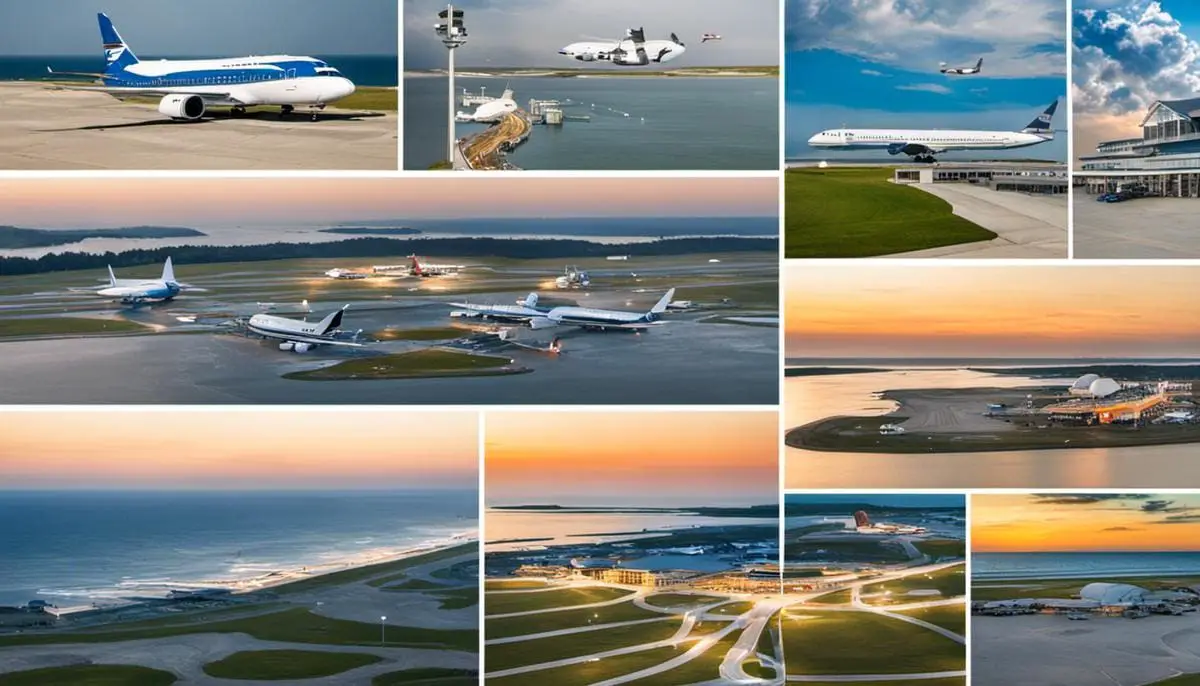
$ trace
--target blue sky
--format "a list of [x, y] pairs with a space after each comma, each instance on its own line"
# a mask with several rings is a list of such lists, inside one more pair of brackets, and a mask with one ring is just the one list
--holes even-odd
[[1200, 95], [1200, 6], [1192, 0], [1152, 0], [1120, 1], [1076, 0], [1072, 31], [1074, 68], [1072, 82], [1072, 96], [1075, 110], [1076, 154], [1092, 152], [1099, 141], [1140, 136], [1139, 125], [1149, 106], [1156, 100], [1186, 98]]
[[217, 57], [280, 53], [307, 55], [365, 54], [397, 55], [398, 35], [398, 9], [396, 0], [340, 0], [334, 4], [305, 0], [206, 0], [200, 3], [181, 0], [104, 0], [103, 4], [84, 0], [5, 0], [0, 3], [0, 54], [8, 56], [33, 55], [102, 55], [96, 12], [106, 12], [138, 56], [172, 55]]
[[[1033, 0], [1016, 4], [997, 0], [788, 0], [786, 23], [786, 155], [827, 159], [879, 158], [880, 153], [815, 151], [805, 141], [816, 131], [843, 126], [867, 128], [957, 128], [1013, 131], [1023, 128], [1051, 102], [1066, 95], [1066, 0]], [[987, 154], [991, 157], [1034, 157], [1066, 160], [1067, 136], [1060, 132], [1056, 141], [1032, 148]], [[984, 73], [973, 76], [949, 76], [938, 73], [940, 61], [955, 66], [971, 66], [983, 56]], [[1061, 103], [1054, 128], [1067, 129], [1065, 103]], [[978, 153], [946, 153], [946, 159], [978, 157]]]

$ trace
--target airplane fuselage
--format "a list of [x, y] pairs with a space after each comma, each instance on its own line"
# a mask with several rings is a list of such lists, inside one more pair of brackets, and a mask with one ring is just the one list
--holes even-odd
[[174, 282], [120, 280], [109, 287], [96, 291], [100, 296], [119, 299], [127, 303], [171, 300], [181, 292], [181, 287]]
[[545, 315], [551, 321], [575, 324], [589, 328], [604, 328], [608, 326], [617, 327], [642, 322], [651, 323], [656, 317], [642, 313], [623, 312], [599, 309], [568, 306], [555, 308]]
[[322, 335], [320, 323], [311, 323], [265, 314], [256, 314], [248, 320], [247, 328], [260, 335], [272, 338], [286, 339], [292, 336], [301, 336], [310, 337]]
[[967, 150], [1012, 149], [1036, 145], [1052, 140], [1053, 135], [1013, 132], [957, 130], [846, 129], [822, 131], [808, 140], [809, 147], [837, 150], [859, 150], [886, 149], [896, 155], [907, 145], [920, 145], [936, 151]]
[[140, 61], [108, 74], [102, 79], [105, 86], [115, 89], [127, 88], [148, 89], [169, 93], [202, 95], [209, 104], [240, 106], [269, 105], [326, 105], [355, 93], [355, 85], [336, 69], [316, 58], [280, 55], [221, 59]]
[[648, 63], [665, 63], [678, 58], [686, 51], [686, 47], [669, 40], [649, 40], [642, 43], [648, 62], [641, 62], [637, 52], [637, 46], [633, 40], [625, 39], [621, 41], [587, 42], [573, 43], [561, 49], [559, 53], [583, 62], [606, 62], [618, 66], [644, 66]]

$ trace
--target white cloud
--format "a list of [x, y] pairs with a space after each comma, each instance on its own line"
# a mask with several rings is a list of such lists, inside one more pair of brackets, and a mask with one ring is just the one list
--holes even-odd
[[938, 94], [947, 95], [952, 93], [952, 89], [940, 84], [925, 83], [921, 84], [913, 84], [896, 86], [896, 90], [913, 91], [918, 91], [929, 92]]
[[876, 70], [868, 69], [864, 69], [860, 71], [863, 75], [879, 77], [887, 76], [885, 74]]

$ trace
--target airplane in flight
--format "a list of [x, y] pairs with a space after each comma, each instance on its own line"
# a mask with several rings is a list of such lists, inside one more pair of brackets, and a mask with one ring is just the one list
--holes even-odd
[[352, 340], [346, 340], [337, 336], [345, 311], [350, 305], [346, 306], [330, 314], [315, 324], [302, 320], [291, 319], [267, 314], [256, 314], [246, 321], [247, 330], [264, 338], [280, 341], [279, 350], [299, 353], [305, 353], [315, 347], [326, 345], [354, 347], [363, 347], [363, 344]]
[[671, 288], [648, 312], [640, 313], [569, 306], [555, 307], [543, 315], [529, 320], [530, 327], [536, 329], [558, 326], [577, 326], [587, 330], [597, 330], [620, 329], [640, 331], [656, 325], [660, 316], [665, 312], [675, 293], [675, 289]]
[[546, 316], [548, 310], [538, 308], [538, 294], [530, 293], [526, 298], [515, 305], [458, 303], [449, 303], [454, 307], [461, 308], [450, 313], [452, 318], [474, 318], [507, 322], [518, 322], [525, 323], [535, 318]]
[[942, 74], [955, 75], [971, 75], [980, 73], [982, 68], [983, 59], [982, 56], [974, 67], [953, 68], [949, 68], [945, 62], [940, 62], [940, 71]]
[[368, 278], [367, 274], [350, 270], [338, 268], [334, 268], [325, 272], [325, 276], [331, 279], [340, 280], [355, 280]]
[[891, 155], [905, 154], [913, 157], [915, 162], [935, 163], [935, 155], [949, 151], [1014, 149], [1038, 145], [1055, 139], [1051, 123], [1058, 104], [1057, 99], [1022, 130], [1017, 132], [957, 130], [846, 129], [825, 130], [812, 136], [808, 142], [810, 147], [837, 150], [885, 150]]
[[590, 41], [573, 43], [562, 48], [558, 53], [583, 62], [608, 62], [617, 66], [645, 66], [651, 64], [665, 63], [678, 58], [686, 52], [686, 46], [673, 32], [670, 36], [670, 40], [645, 40], [644, 28], [627, 30], [625, 38], [618, 41]]
[[454, 275], [467, 267], [463, 265], [435, 264], [429, 264], [421, 263], [417, 255], [409, 255], [410, 263], [410, 270], [413, 275], [424, 278], [428, 277], [447, 276]]
[[456, 112], [456, 121], [463, 122], [493, 123], [500, 121], [507, 115], [516, 111], [519, 107], [514, 98], [514, 91], [510, 88], [506, 88], [502, 95], [493, 100], [480, 104], [473, 113], [463, 112]]
[[701, 38], [702, 44], [711, 41], [722, 41], [722, 36], [718, 34], [710, 33], [704, 33]]
[[192, 291], [203, 292], [203, 289], [178, 282], [174, 274], [172, 261], [169, 256], [165, 261], [160, 279], [117, 279], [111, 265], [108, 266], [109, 282], [108, 287], [102, 287], [95, 291], [100, 296], [118, 300], [125, 304], [139, 304], [147, 302], [162, 302], [171, 300], [183, 291]]
[[106, 64], [103, 73], [55, 72], [48, 67], [51, 74], [94, 77], [100, 80], [101, 86], [63, 87], [73, 90], [105, 92], [118, 98], [129, 96], [161, 96], [158, 111], [174, 120], [193, 121], [201, 119], [209, 106], [230, 106], [235, 116], [244, 114], [249, 106], [280, 106], [282, 118], [300, 106], [309, 107], [313, 122], [324, 107], [355, 93], [355, 84], [326, 62], [316, 58], [282, 55], [200, 60], [168, 60], [140, 61], [120, 36], [109, 18], [101, 12], [98, 17]]

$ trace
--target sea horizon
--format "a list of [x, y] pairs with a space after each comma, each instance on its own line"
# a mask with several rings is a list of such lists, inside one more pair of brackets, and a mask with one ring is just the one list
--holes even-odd
[[1073, 551], [1069, 552], [974, 552], [971, 556], [971, 575], [974, 580], [1064, 579], [1112, 579], [1136, 577], [1166, 577], [1184, 575], [1200, 576], [1200, 551]]

